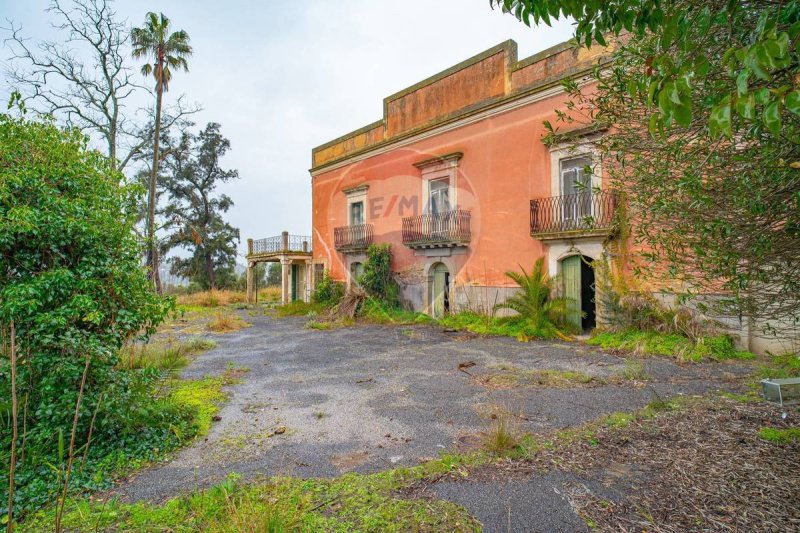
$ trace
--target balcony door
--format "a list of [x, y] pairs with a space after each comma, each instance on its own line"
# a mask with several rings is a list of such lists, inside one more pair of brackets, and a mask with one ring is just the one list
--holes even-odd
[[440, 178], [429, 181], [429, 209], [431, 217], [431, 236], [442, 237], [447, 236], [448, 224], [448, 214], [451, 210], [450, 197], [450, 178]]
[[360, 225], [364, 224], [364, 201], [357, 201], [349, 204], [349, 222], [350, 226]]
[[561, 210], [561, 217], [567, 227], [564, 229], [575, 229], [581, 227], [584, 219], [593, 216], [592, 187], [591, 174], [586, 172], [586, 168], [591, 164], [588, 157], [571, 158], [560, 162], [561, 193], [562, 197]]

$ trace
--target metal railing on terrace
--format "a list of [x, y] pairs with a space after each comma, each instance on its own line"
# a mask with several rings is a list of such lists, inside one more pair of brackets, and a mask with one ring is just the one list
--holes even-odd
[[470, 219], [471, 215], [469, 211], [463, 210], [454, 210], [433, 214], [425, 214], [412, 217], [402, 218], [402, 236], [403, 244], [411, 248], [429, 248], [467, 245], [471, 241]]
[[311, 236], [290, 235], [284, 232], [284, 234], [268, 238], [252, 240], [248, 250], [248, 255], [259, 255], [285, 253], [289, 252], [304, 253], [310, 253]]
[[615, 191], [607, 191], [587, 190], [580, 193], [530, 200], [530, 226], [532, 235], [568, 232], [598, 232], [612, 229], [615, 212], [619, 202], [619, 194]]
[[373, 241], [373, 228], [372, 224], [349, 225], [351, 226], [336, 227], [334, 230], [334, 246], [337, 251], [345, 252], [352, 251], [361, 251], [366, 249]]

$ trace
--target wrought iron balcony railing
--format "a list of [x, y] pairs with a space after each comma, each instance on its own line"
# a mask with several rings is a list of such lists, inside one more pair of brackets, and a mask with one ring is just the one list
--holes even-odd
[[360, 224], [341, 227], [334, 228], [334, 246], [337, 251], [344, 252], [354, 252], [366, 250], [373, 241], [373, 228], [372, 224]]
[[411, 248], [432, 248], [441, 247], [464, 246], [468, 244], [471, 238], [470, 223], [470, 212], [463, 210], [454, 210], [435, 214], [425, 214], [412, 217], [404, 218], [402, 222], [402, 234], [403, 244]]
[[254, 240], [248, 250], [248, 255], [262, 255], [286, 253], [310, 253], [311, 236], [306, 236], [290, 235], [287, 233], [284, 234], [267, 238]]
[[615, 191], [586, 190], [575, 194], [530, 200], [530, 227], [532, 236], [557, 236], [562, 233], [568, 232], [581, 233], [606, 233], [613, 228], [614, 217], [619, 201], [619, 194]]

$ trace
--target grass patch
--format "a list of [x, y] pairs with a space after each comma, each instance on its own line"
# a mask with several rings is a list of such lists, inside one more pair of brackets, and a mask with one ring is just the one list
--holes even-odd
[[[225, 482], [210, 489], [175, 498], [161, 505], [143, 503], [125, 504], [115, 500], [103, 503], [83, 500], [69, 502], [65, 515], [64, 525], [67, 530], [177, 531], [190, 532], [275, 531], [480, 531], [480, 526], [463, 507], [445, 501], [426, 498], [403, 497], [402, 491], [421, 481], [459, 470], [464, 464], [464, 459], [453, 456], [444, 457], [413, 468], [400, 468], [370, 475], [349, 474], [333, 479], [301, 479], [278, 477], [252, 485], [241, 484], [236, 475], [231, 475]], [[52, 510], [38, 514], [37, 518], [22, 525], [19, 531], [36, 531], [47, 529], [52, 522]]]
[[323, 312], [329, 308], [328, 306], [322, 303], [314, 302], [305, 302], [301, 300], [297, 300], [278, 307], [276, 309], [278, 317], [297, 316], [315, 316]]
[[501, 414], [495, 418], [489, 431], [483, 435], [482, 442], [482, 447], [488, 452], [497, 455], [506, 455], [518, 449], [522, 438], [516, 426], [509, 415]]
[[758, 435], [761, 439], [777, 444], [783, 444], [800, 443], [800, 427], [781, 429], [770, 427], [764, 427], [759, 430]]
[[641, 331], [628, 329], [621, 331], [598, 331], [586, 342], [591, 345], [595, 345], [607, 350], [619, 350], [628, 351], [642, 355], [657, 355], [674, 357], [680, 360], [698, 362], [708, 360], [718, 361], [735, 359], [744, 360], [754, 359], [755, 355], [749, 352], [736, 350], [732, 339], [725, 335], [702, 337], [696, 341], [677, 334], [666, 334], [653, 331]]
[[482, 383], [488, 387], [502, 389], [521, 387], [542, 387], [563, 388], [596, 383], [602, 383], [602, 379], [577, 371], [547, 370], [534, 370], [524, 369], [510, 365], [500, 365], [499, 371], [488, 374], [479, 378]]
[[238, 315], [226, 312], [218, 312], [215, 316], [206, 326], [208, 330], [218, 333], [224, 333], [236, 331], [245, 327], [249, 327], [250, 324], [241, 319]]
[[547, 323], [542, 327], [537, 327], [529, 321], [518, 315], [507, 317], [492, 317], [471, 312], [461, 312], [443, 317], [439, 322], [444, 328], [469, 331], [480, 335], [513, 337], [524, 343], [532, 339], [567, 339], [554, 325]]
[[187, 364], [190, 356], [212, 349], [217, 345], [215, 341], [200, 337], [196, 337], [186, 341], [176, 341], [171, 339], [164, 342], [152, 342], [144, 344], [131, 344], [125, 347], [120, 351], [118, 369], [130, 370], [147, 369], [172, 370], [180, 368]]
[[416, 324], [428, 324], [434, 322], [430, 316], [420, 313], [390, 306], [374, 298], [368, 298], [364, 303], [360, 311], [359, 317], [368, 323], [379, 324], [409, 325]]
[[760, 366], [758, 372], [761, 378], [775, 378], [780, 379], [800, 376], [800, 354], [789, 353], [770, 357], [768, 361]]

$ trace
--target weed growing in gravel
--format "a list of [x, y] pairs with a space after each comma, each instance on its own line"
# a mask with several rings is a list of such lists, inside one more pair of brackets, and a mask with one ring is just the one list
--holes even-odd
[[219, 333], [225, 333], [235, 331], [251, 325], [249, 324], [236, 315], [225, 312], [218, 312], [214, 318], [207, 325], [208, 330]]
[[323, 312], [329, 308], [325, 303], [313, 302], [308, 303], [301, 300], [296, 300], [296, 301], [280, 306], [276, 308], [278, 317], [295, 316], [315, 316]]
[[571, 387], [577, 385], [599, 384], [603, 381], [596, 377], [577, 371], [549, 370], [534, 370], [518, 368], [512, 365], [501, 365], [498, 372], [494, 372], [480, 378], [479, 381], [487, 387], [502, 389], [521, 387], [547, 387], [556, 388]]
[[632, 381], [648, 381], [650, 378], [649, 374], [644, 370], [643, 363], [640, 361], [632, 359], [626, 359], [622, 369], [619, 370], [617, 374], [621, 379]]

